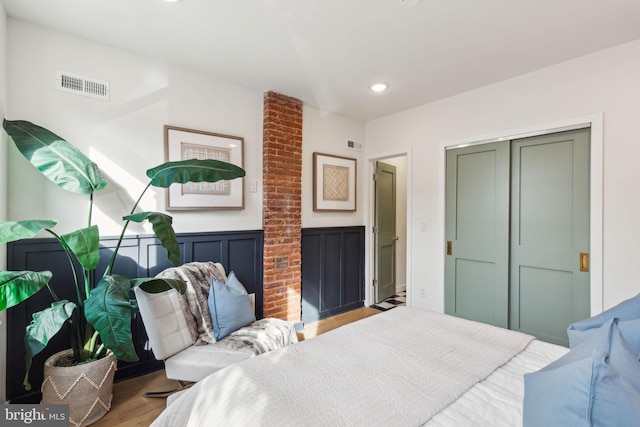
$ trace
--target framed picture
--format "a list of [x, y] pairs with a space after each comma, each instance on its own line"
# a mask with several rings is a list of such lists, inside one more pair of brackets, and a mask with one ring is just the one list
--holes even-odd
[[[165, 152], [167, 161], [176, 161], [194, 159], [213, 159], [228, 162], [243, 168], [243, 151], [244, 139], [240, 137], [176, 127], [166, 125], [164, 129], [165, 135]], [[212, 183], [203, 182], [199, 183], [173, 184], [167, 189], [166, 210], [201, 210], [224, 209], [244, 209], [244, 178], [238, 178], [230, 181], [225, 180]]]
[[356, 159], [315, 152], [313, 156], [313, 211], [356, 211]]

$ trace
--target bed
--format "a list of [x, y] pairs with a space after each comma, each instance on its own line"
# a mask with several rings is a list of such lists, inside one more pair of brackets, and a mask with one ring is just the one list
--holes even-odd
[[569, 349], [536, 340], [529, 335], [416, 308], [397, 307], [286, 348], [237, 363], [209, 376], [171, 401], [151, 426], [201, 426], [206, 425], [249, 426], [392, 425], [403, 426], [513, 426], [522, 424], [523, 375], [541, 368], [565, 354]]

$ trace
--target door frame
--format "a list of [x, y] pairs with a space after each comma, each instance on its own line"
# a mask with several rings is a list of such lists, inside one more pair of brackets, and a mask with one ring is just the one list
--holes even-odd
[[369, 199], [367, 217], [367, 225], [365, 235], [366, 258], [365, 285], [365, 304], [369, 306], [375, 303], [372, 283], [375, 276], [374, 265], [375, 247], [374, 249], [375, 241], [373, 238], [372, 228], [375, 223], [375, 189], [374, 182], [372, 177], [375, 172], [375, 162], [398, 157], [406, 157], [406, 187], [407, 185], [406, 209], [406, 305], [411, 307], [413, 295], [411, 282], [412, 280], [412, 223], [411, 219], [412, 213], [412, 157], [410, 148], [406, 148], [387, 152], [368, 155], [365, 159], [368, 163], [367, 182]]
[[[440, 177], [442, 184], [439, 189], [440, 193], [440, 206], [442, 206], [442, 218], [444, 218], [445, 212], [446, 153], [447, 150], [468, 146], [529, 137], [589, 127], [591, 129], [590, 136], [590, 273], [590, 310], [592, 315], [602, 312], [603, 308], [603, 149], [603, 112], [571, 118], [514, 129], [495, 132], [491, 134], [470, 137], [444, 144], [440, 159]], [[444, 279], [444, 261], [446, 257], [442, 256], [442, 276]], [[445, 238], [443, 226], [442, 247], [444, 247]], [[443, 282], [443, 299], [444, 297], [444, 280]], [[442, 302], [444, 308], [444, 298]]]

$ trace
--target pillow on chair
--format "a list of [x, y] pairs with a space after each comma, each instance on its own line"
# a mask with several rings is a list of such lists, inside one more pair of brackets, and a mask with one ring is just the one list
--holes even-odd
[[234, 272], [230, 272], [227, 279], [226, 283], [221, 282], [213, 278], [208, 299], [208, 303], [214, 329], [215, 340], [219, 340], [227, 336], [233, 332], [255, 321], [256, 319], [246, 290], [236, 276]]

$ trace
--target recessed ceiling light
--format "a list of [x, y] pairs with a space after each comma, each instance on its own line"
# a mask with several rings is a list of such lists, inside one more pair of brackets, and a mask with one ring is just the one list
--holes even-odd
[[182, 0], [166, 0], [164, 1], [172, 3], [175, 2], [179, 2]]
[[388, 87], [388, 85], [384, 83], [375, 83], [370, 86], [370, 89], [375, 92], [381, 92], [387, 89]]

